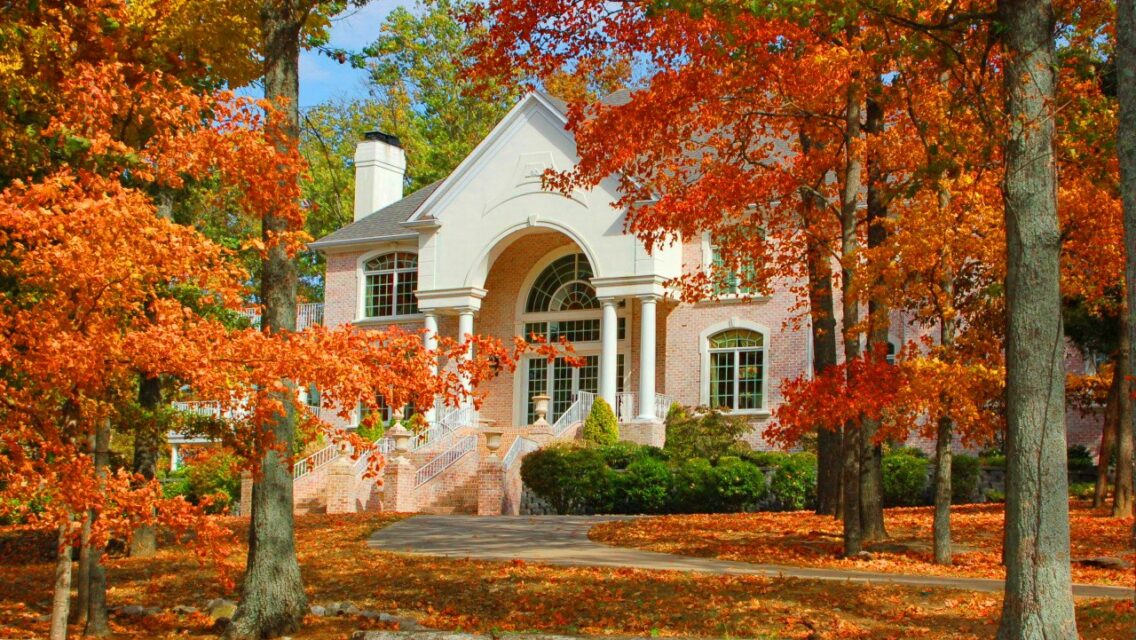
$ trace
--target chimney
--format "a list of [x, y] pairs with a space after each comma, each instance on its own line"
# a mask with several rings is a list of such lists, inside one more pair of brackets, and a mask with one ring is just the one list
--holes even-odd
[[406, 167], [406, 158], [400, 142], [396, 136], [376, 131], [365, 133], [364, 138], [357, 146], [354, 158], [355, 178], [354, 220], [357, 221], [403, 198], [403, 185]]

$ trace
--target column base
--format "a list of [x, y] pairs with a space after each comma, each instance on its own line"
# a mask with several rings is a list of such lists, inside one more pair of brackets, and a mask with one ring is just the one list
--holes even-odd
[[666, 430], [665, 423], [659, 418], [637, 418], [631, 422], [620, 424], [620, 432], [621, 440], [627, 441], [642, 445], [647, 445], [661, 448], [665, 445], [666, 437]]

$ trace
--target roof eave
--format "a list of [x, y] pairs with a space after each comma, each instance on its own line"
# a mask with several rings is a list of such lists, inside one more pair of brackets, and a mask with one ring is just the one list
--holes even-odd
[[310, 249], [321, 252], [334, 249], [346, 248], [383, 242], [391, 242], [405, 240], [418, 239], [418, 233], [404, 233], [402, 234], [395, 234], [362, 238], [354, 238], [335, 240], [320, 240], [312, 242], [307, 245]]

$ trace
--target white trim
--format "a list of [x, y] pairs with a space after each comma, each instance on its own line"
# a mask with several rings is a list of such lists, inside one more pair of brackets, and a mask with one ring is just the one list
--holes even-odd
[[699, 334], [699, 350], [700, 358], [699, 381], [699, 404], [705, 406], [709, 404], [710, 360], [709, 338], [718, 333], [732, 329], [743, 329], [753, 331], [763, 336], [762, 359], [763, 374], [762, 379], [762, 407], [755, 409], [730, 411], [731, 415], [769, 415], [770, 357], [772, 347], [771, 332], [768, 327], [756, 322], [735, 317], [716, 323], [705, 328]]
[[461, 186], [474, 166], [484, 157], [490, 154], [508, 139], [514, 124], [522, 120], [525, 111], [529, 109], [530, 104], [539, 105], [549, 115], [553, 115], [553, 121], [568, 139], [572, 138], [565, 128], [567, 118], [543, 96], [537, 92], [530, 92], [517, 103], [491, 131], [465, 158], [419, 207], [405, 223], [412, 223], [428, 216], [430, 211], [449, 196], [450, 192]]
[[[415, 273], [416, 277], [420, 277], [417, 260], [418, 256], [418, 246], [401, 243], [389, 243], [391, 244], [361, 254], [356, 260], [355, 270], [356, 280], [356, 302], [352, 324], [387, 324], [422, 318], [422, 313], [369, 317], [365, 315], [366, 276], [364, 266], [369, 260], [379, 256], [394, 253], [406, 253], [415, 255], [416, 259]], [[393, 292], [396, 297], [398, 292]], [[393, 309], [397, 305], [391, 305]]]
[[[483, 287], [491, 267], [489, 260], [494, 251], [511, 236], [529, 229], [540, 228], [553, 230], [567, 237], [572, 243], [564, 246], [572, 248], [571, 253], [581, 252], [585, 254], [593, 270], [594, 278], [600, 277], [597, 256], [585, 238], [574, 229], [554, 220], [545, 220], [534, 214], [524, 222], [506, 228], [484, 245], [481, 251], [472, 262], [464, 280], [466, 286]], [[507, 251], [509, 247], [504, 247], [501, 252]], [[565, 248], [558, 247], [554, 252]]]
[[[771, 294], [765, 293], [739, 293], [722, 294], [716, 297], [711, 296], [703, 298], [694, 303], [698, 305], [715, 304], [742, 304], [752, 302], [763, 302], [771, 299]], [[700, 259], [702, 271], [709, 276], [713, 270], [713, 245], [711, 241], [711, 232], [706, 231], [702, 233], [700, 244]], [[739, 282], [738, 289], [742, 287]]]

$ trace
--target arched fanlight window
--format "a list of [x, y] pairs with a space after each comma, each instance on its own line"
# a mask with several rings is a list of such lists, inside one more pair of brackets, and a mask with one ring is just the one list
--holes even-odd
[[709, 403], [711, 407], [735, 410], [756, 410], [764, 408], [764, 336], [759, 332], [743, 329], [729, 329], [709, 337]]
[[367, 261], [363, 266], [364, 286], [364, 318], [378, 318], [408, 315], [419, 313], [415, 293], [418, 278], [417, 265], [417, 255], [409, 252], [394, 252], [377, 256]]
[[584, 254], [572, 254], [558, 259], [544, 269], [533, 284], [526, 305], [526, 312], [532, 313], [598, 309], [599, 305], [594, 288], [590, 283], [593, 273], [591, 266]]

